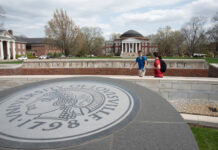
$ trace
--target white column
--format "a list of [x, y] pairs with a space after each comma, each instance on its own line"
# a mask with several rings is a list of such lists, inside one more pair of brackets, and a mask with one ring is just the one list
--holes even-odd
[[141, 41], [139, 44], [139, 50], [141, 50]]
[[132, 45], [132, 53], [134, 53], [134, 43], [130, 44]]
[[127, 54], [128, 47], [127, 49], [128, 44], [126, 42], [126, 51], [125, 51]]
[[131, 53], [131, 47], [132, 43], [129, 43], [129, 53]]
[[7, 59], [10, 59], [11, 52], [10, 51], [10, 41], [7, 41]]
[[0, 46], [0, 59], [2, 59], [3, 61], [4, 57], [3, 44], [3, 41], [1, 39]]
[[134, 47], [134, 43], [132, 43], [132, 50], [133, 54], [135, 50]]
[[15, 41], [13, 41], [13, 59], [16, 59], [16, 54], [15, 45]]
[[124, 43], [122, 43], [122, 53], [124, 53]]
[[133, 51], [133, 43], [131, 43], [131, 54]]
[[121, 55], [123, 52], [123, 43], [121, 41]]
[[128, 43], [128, 51], [130, 54], [130, 43]]
[[136, 53], [138, 53], [137, 47], [138, 49], [137, 44], [139, 43], [136, 43]]

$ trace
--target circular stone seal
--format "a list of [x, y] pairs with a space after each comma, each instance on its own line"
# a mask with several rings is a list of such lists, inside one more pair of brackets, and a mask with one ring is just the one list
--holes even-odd
[[101, 81], [81, 80], [73, 81], [67, 80], [69, 81], [53, 82], [35, 86], [12, 93], [6, 97], [0, 99], [0, 123], [1, 121], [0, 130], [0, 139], [7, 141], [18, 142], [30, 144], [38, 143], [46, 145], [46, 143], [70, 141], [71, 143], [76, 143], [91, 139], [100, 136], [110, 134], [114, 130], [127, 123], [132, 119], [136, 112], [138, 105], [138, 99], [129, 91], [119, 85]]

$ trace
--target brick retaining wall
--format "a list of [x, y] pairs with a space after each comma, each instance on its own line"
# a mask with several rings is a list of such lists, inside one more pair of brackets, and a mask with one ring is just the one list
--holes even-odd
[[218, 78], [218, 64], [210, 64], [209, 67], [209, 77], [214, 77]]
[[[130, 70], [126, 68], [37, 68], [33, 69], [29, 68], [16, 68], [12, 69], [0, 69], [0, 75], [136, 75], [138, 74], [138, 70], [136, 69]], [[163, 74], [166, 76], [175, 76], [194, 77], [208, 77], [208, 69], [168, 69], [166, 73]], [[151, 69], [147, 69], [147, 71], [146, 75], [151, 76], [153, 75], [153, 70]]]

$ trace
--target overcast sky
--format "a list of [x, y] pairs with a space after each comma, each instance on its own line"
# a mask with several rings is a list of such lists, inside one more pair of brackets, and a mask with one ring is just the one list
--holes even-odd
[[182, 25], [186, 23], [192, 16], [204, 16], [210, 19], [218, 10], [218, 0], [0, 0], [0, 6], [6, 11], [6, 17], [4, 20], [4, 27], [7, 29], [12, 29], [15, 35], [24, 35], [30, 37], [45, 37], [44, 27], [51, 18], [56, 8], [65, 9], [76, 25], [83, 26], [101, 27], [105, 37], [108, 38], [111, 33], [122, 33], [130, 29], [133, 29], [141, 33], [145, 36], [156, 32], [160, 28], [168, 25], [172, 27], [172, 29], [180, 29]]

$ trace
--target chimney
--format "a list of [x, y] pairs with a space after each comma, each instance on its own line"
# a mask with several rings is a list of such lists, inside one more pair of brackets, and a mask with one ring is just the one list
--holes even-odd
[[12, 36], [13, 34], [13, 30], [8, 30], [8, 31]]

